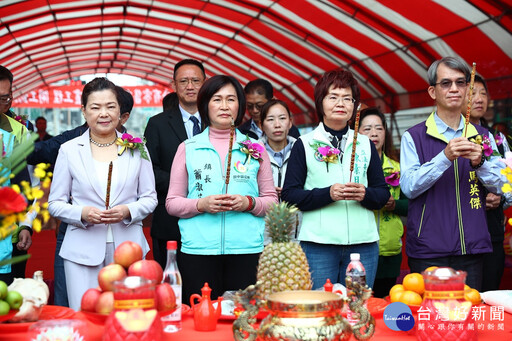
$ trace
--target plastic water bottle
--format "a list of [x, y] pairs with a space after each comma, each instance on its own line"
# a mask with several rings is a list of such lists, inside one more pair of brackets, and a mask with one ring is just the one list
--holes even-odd
[[167, 261], [163, 276], [163, 283], [169, 283], [172, 287], [176, 296], [176, 303], [177, 309], [171, 314], [161, 317], [164, 332], [169, 333], [173, 333], [182, 329], [182, 318], [181, 314], [182, 310], [181, 304], [182, 298], [182, 279], [177, 264], [177, 241], [167, 241]]
[[[367, 285], [366, 284], [366, 273], [363, 265], [360, 260], [360, 253], [351, 253], [350, 256], [351, 261], [347, 267], [346, 276], [351, 278], [353, 283], [359, 283], [363, 286]], [[359, 320], [349, 308], [347, 311], [347, 320], [352, 326], [358, 322]], [[365, 304], [366, 307], [366, 301]]]

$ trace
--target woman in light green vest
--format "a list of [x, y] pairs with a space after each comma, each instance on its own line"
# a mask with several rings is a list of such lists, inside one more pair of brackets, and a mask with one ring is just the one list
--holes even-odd
[[181, 236], [181, 261], [180, 270], [183, 277], [183, 293], [184, 301], [201, 289], [206, 281], [212, 289], [211, 296], [214, 300], [226, 291], [242, 289], [256, 282], [256, 270], [260, 253], [263, 249], [264, 217], [269, 205], [277, 202], [277, 194], [273, 184], [271, 167], [268, 155], [264, 147], [234, 128], [241, 122], [245, 113], [246, 104], [242, 86], [233, 76], [217, 75], [208, 79], [199, 90], [197, 104], [202, 123], [206, 126], [205, 130], [179, 145], [172, 165], [169, 190], [166, 202], [166, 208], [169, 215], [180, 217], [179, 224]]
[[390, 189], [390, 196], [388, 201], [382, 209], [374, 211], [376, 221], [380, 239], [379, 244], [379, 258], [376, 278], [373, 290], [375, 297], [384, 297], [388, 295], [391, 287], [396, 284], [396, 280], [400, 273], [402, 243], [401, 239], [404, 231], [403, 224], [400, 216], [407, 216], [408, 200], [405, 196], [401, 194], [399, 182], [400, 174], [400, 166], [396, 154], [393, 149], [391, 137], [386, 125], [386, 121], [384, 115], [376, 108], [368, 108], [361, 111], [360, 116], [360, 120], [359, 133], [366, 135], [374, 143], [382, 163], [382, 167], [385, 179]]
[[315, 87], [314, 93], [316, 110], [320, 124], [315, 130], [302, 136], [295, 142], [288, 164], [282, 195], [283, 200], [297, 205], [303, 213], [303, 220], [298, 238], [306, 254], [311, 271], [314, 289], [320, 288], [328, 278], [333, 282], [345, 283], [345, 274], [351, 253], [359, 253], [366, 272], [366, 281], [369, 287], [373, 287], [378, 261], [378, 244], [379, 236], [372, 210], [381, 209], [386, 203], [390, 194], [383, 176], [380, 160], [374, 146], [365, 135], [358, 135], [353, 171], [350, 170], [354, 131], [350, 129], [347, 123], [354, 115], [359, 102], [360, 92], [357, 81], [349, 71], [333, 70], [324, 74]]

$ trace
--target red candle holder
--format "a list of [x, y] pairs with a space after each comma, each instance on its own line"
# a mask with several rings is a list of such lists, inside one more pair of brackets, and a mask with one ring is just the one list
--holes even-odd
[[418, 340], [426, 341], [439, 340], [445, 340], [466, 341], [477, 340], [477, 332], [473, 321], [471, 318], [471, 303], [464, 298], [464, 286], [467, 273], [463, 271], [455, 271], [454, 269], [446, 267], [441, 267], [422, 273], [425, 283], [425, 290], [424, 299], [418, 311], [418, 319], [416, 325], [416, 335]]
[[129, 276], [122, 280], [114, 283], [114, 310], [109, 316], [106, 322], [105, 327], [104, 341], [124, 340], [141, 341], [158, 340], [162, 338], [161, 333], [162, 329], [158, 312], [156, 309], [156, 302], [155, 283], [142, 277], [136, 276]]

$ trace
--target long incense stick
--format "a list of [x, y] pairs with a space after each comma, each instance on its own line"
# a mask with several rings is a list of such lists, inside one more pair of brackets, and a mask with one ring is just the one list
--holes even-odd
[[234, 120], [232, 119], [230, 130], [230, 137], [228, 154], [228, 158], [226, 168], [225, 190], [225, 194], [229, 193], [228, 192], [228, 187], [230, 179], [230, 171], [232, 155], [233, 142], [235, 133], [235, 129]]
[[109, 165], [108, 176], [107, 181], [106, 198], [105, 202], [105, 206], [107, 210], [109, 209], [110, 199], [111, 182], [112, 178], [112, 173], [113, 165], [112, 160]]
[[465, 123], [465, 126], [464, 137], [466, 137], [470, 118], [470, 115], [472, 103], [472, 99], [474, 84], [475, 75], [476, 71], [476, 64], [477, 63], [473, 62], [472, 67], [470, 82], [469, 88], [469, 92], [467, 108]]
[[360, 116], [360, 112], [361, 111], [357, 110], [355, 121], [354, 130], [353, 143], [351, 156], [350, 171], [349, 182], [353, 181], [352, 180], [352, 175], [354, 168], [355, 160], [356, 148], [357, 140], [359, 125]]

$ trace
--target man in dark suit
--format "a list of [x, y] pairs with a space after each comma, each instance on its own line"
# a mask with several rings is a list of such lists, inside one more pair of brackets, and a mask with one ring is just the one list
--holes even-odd
[[[264, 104], [273, 98], [273, 87], [270, 82], [264, 79], [256, 79], [251, 81], [245, 86], [244, 91], [246, 97], [247, 111], [251, 117], [250, 119], [239, 126], [238, 129], [243, 133], [254, 139], [260, 139], [263, 133], [261, 129], [261, 122], [260, 120], [261, 110]], [[299, 139], [300, 134], [296, 126], [293, 124], [288, 133], [288, 135]]]
[[168, 214], [165, 207], [165, 202], [169, 187], [170, 171], [175, 154], [179, 145], [185, 140], [195, 135], [201, 131], [201, 121], [197, 106], [197, 96], [199, 89], [206, 79], [204, 68], [201, 62], [191, 59], [185, 59], [175, 64], [172, 84], [178, 98], [178, 102], [173, 104], [170, 109], [152, 117], [148, 122], [145, 132], [146, 144], [152, 160], [158, 199], [158, 205], [153, 214], [151, 232], [154, 259], [164, 268], [167, 260], [166, 242], [175, 239], [178, 243], [178, 266], [180, 266], [179, 252], [181, 244], [181, 238], [178, 225], [178, 218]]

